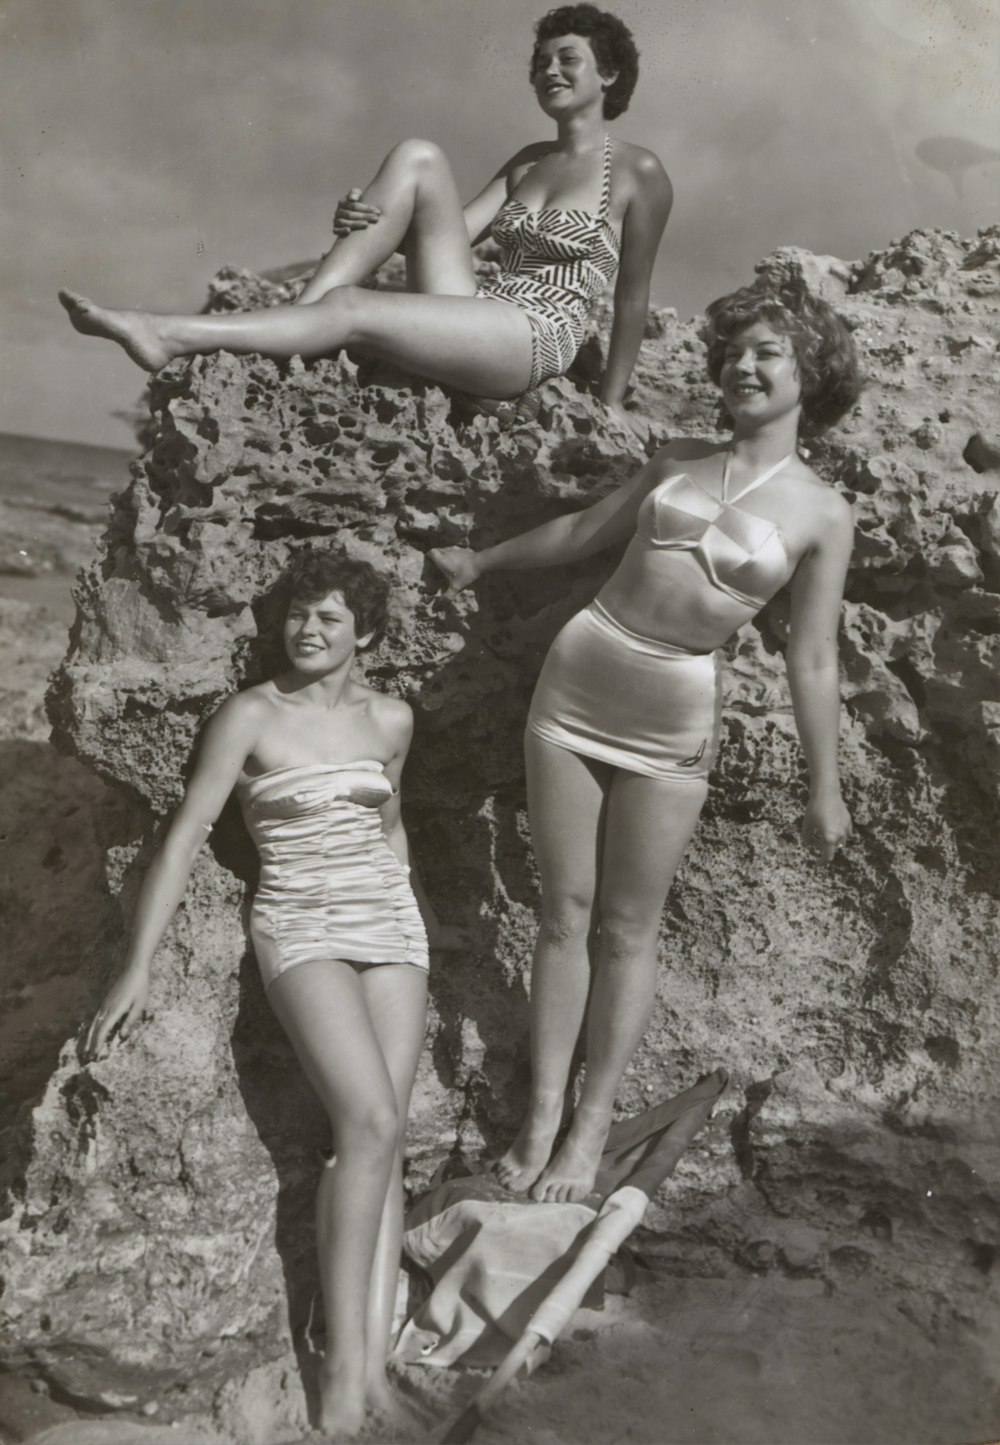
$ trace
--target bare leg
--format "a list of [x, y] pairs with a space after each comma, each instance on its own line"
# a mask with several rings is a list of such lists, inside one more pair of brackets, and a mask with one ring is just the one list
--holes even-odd
[[616, 1090], [646, 1027], [655, 996], [658, 930], [665, 897], [696, 825], [707, 791], [707, 785], [672, 784], [616, 769], [608, 796], [598, 907], [599, 925], [594, 976], [587, 1014], [586, 1068], [583, 1086], [567, 1138], [532, 1190], [532, 1198], [552, 1202], [579, 1201], [592, 1191], [610, 1125]]
[[414, 966], [402, 964], [368, 968], [360, 974], [372, 1024], [392, 1081], [399, 1121], [394, 1164], [383, 1209], [373, 1263], [368, 1300], [366, 1331], [367, 1370], [366, 1389], [368, 1404], [398, 1423], [408, 1423], [389, 1387], [385, 1371], [400, 1263], [403, 1221], [402, 1156], [412, 1086], [424, 1040], [426, 1016], [427, 974]]
[[528, 1113], [512, 1146], [496, 1166], [501, 1182], [516, 1191], [531, 1187], [548, 1161], [562, 1120], [574, 1052], [584, 1020], [591, 977], [589, 943], [595, 907], [602, 815], [610, 770], [527, 732], [525, 740], [529, 808], [533, 846], [542, 882], [542, 909], [531, 975], [531, 1051], [532, 1089]]
[[117, 341], [142, 368], [153, 372], [177, 357], [225, 350], [237, 354], [260, 353], [276, 357], [331, 355], [346, 346], [474, 394], [501, 397], [519, 395], [528, 385], [531, 367], [531, 328], [524, 312], [507, 303], [489, 298], [382, 292], [348, 286], [337, 288], [310, 305], [277, 306], [254, 312], [186, 316], [109, 310], [65, 290], [59, 295], [77, 331]]
[[448, 162], [440, 148], [430, 142], [416, 139], [402, 142], [391, 150], [361, 199], [381, 209], [381, 217], [369, 227], [338, 239], [301, 293], [299, 304], [315, 301], [335, 287], [359, 283], [403, 244], [405, 248], [409, 288], [422, 293], [474, 296], [477, 286], [463, 209]]
[[329, 1116], [336, 1155], [335, 1166], [322, 1170], [317, 1199], [317, 1239], [326, 1324], [327, 1348], [321, 1372], [321, 1429], [331, 1434], [353, 1434], [360, 1428], [366, 1409], [367, 1379], [366, 1322], [370, 1281], [380, 1220], [395, 1159], [399, 1125], [395, 1093], [370, 1017], [362, 982], [349, 963], [333, 961], [300, 964], [282, 973], [269, 989], [269, 998]]

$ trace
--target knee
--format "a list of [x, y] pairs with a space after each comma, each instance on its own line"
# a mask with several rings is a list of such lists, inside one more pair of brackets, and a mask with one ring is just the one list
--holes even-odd
[[398, 1146], [401, 1124], [394, 1096], [388, 1095], [364, 1096], [347, 1109], [335, 1114], [331, 1119], [337, 1154], [363, 1153], [367, 1157], [381, 1158], [394, 1156]]
[[582, 892], [562, 894], [550, 900], [543, 900], [539, 929], [541, 941], [550, 946], [572, 945], [588, 935], [592, 926], [593, 897]]
[[337, 345], [349, 345], [361, 339], [365, 308], [366, 289], [358, 286], [344, 285], [332, 288], [310, 304], [323, 312], [328, 322], [336, 330]]
[[602, 905], [599, 918], [600, 953], [603, 961], [614, 966], [627, 966], [629, 962], [645, 955], [655, 944], [659, 928], [660, 908], [654, 913], [648, 910], [615, 902], [609, 905]]
[[409, 138], [397, 143], [389, 154], [389, 159], [412, 170], [424, 171], [439, 168], [448, 164], [440, 146], [429, 140], [417, 138]]

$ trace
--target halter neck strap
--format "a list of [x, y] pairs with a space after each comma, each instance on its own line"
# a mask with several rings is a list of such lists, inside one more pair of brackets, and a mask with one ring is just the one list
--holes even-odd
[[723, 467], [722, 486], [722, 502], [728, 504], [733, 504], [769, 480], [784, 468], [795, 456], [794, 452], [787, 455], [753, 479], [732, 498], [728, 493], [729, 476], [732, 457], [732, 451], [727, 451]]
[[609, 134], [605, 132], [604, 149], [602, 190], [599, 211], [599, 216], [603, 219], [607, 219], [610, 208], [610, 190], [611, 172], [612, 142]]

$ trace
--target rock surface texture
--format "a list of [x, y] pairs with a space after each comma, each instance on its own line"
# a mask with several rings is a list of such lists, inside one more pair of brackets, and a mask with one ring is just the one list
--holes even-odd
[[[842, 631], [845, 784], [857, 837], [827, 870], [797, 840], [806, 787], [782, 664], [788, 600], [779, 598], [729, 648], [726, 737], [705, 817], [665, 909], [659, 991], [652, 1022], [620, 1094], [629, 1114], [721, 1064], [733, 1078], [724, 1105], [647, 1217], [646, 1245], [678, 1275], [813, 1278], [828, 1296], [865, 1275], [928, 1340], [967, 1330], [971, 1355], [996, 1345], [998, 1206], [997, 797], [1000, 790], [1000, 361], [1000, 232], [965, 241], [950, 233], [918, 232], [854, 265], [787, 249], [758, 269], [804, 274], [850, 321], [871, 382], [854, 415], [813, 445], [812, 465], [855, 503], [858, 531]], [[538, 903], [524, 808], [520, 736], [535, 675], [557, 627], [598, 589], [614, 558], [553, 572], [494, 575], [454, 602], [440, 597], [426, 551], [466, 537], [483, 544], [595, 499], [637, 470], [645, 450], [570, 378], [547, 385], [535, 420], [488, 416], [433, 386], [342, 358], [307, 365], [221, 355], [171, 365], [151, 381], [152, 442], [114, 506], [100, 558], [80, 576], [72, 644], [49, 693], [55, 743], [118, 789], [107, 832], [108, 926], [82, 967], [95, 1005], [118, 953], [137, 878], [166, 814], [177, 802], [199, 728], [226, 694], [266, 675], [275, 658], [269, 587], [295, 546], [335, 541], [398, 578], [395, 623], [365, 671], [375, 685], [408, 698], [418, 714], [404, 807], [414, 853], [440, 917], [474, 929], [473, 955], [436, 960], [429, 1035], [410, 1121], [410, 1184], [416, 1188], [454, 1147], [473, 1154], [507, 1140], [526, 1097], [527, 974]], [[134, 1410], [155, 1399], [163, 1416], [208, 1410], [240, 1440], [273, 1439], [302, 1421], [291, 1357], [314, 1298], [312, 1207], [323, 1121], [266, 1005], [244, 931], [253, 855], [237, 817], [223, 816], [160, 954], [150, 1023], [106, 1061], [84, 1067], [71, 1040], [46, 1082], [34, 1077], [8, 1130], [2, 1324], [6, 1367], [41, 1375], [67, 1400]], [[716, 431], [720, 420], [696, 323], [652, 311], [633, 400], [650, 440]], [[287, 285], [224, 272], [211, 303], [223, 309], [287, 296]]]

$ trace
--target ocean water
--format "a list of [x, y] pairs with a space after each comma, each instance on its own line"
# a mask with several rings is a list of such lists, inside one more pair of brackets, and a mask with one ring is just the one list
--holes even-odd
[[0, 595], [49, 607], [61, 617], [73, 613], [70, 592], [76, 572], [96, 555], [97, 542], [107, 522], [109, 499], [129, 483], [130, 451], [0, 433]]

